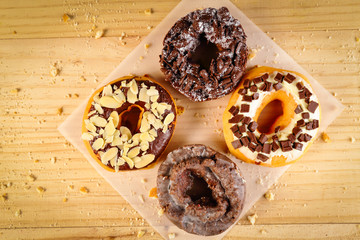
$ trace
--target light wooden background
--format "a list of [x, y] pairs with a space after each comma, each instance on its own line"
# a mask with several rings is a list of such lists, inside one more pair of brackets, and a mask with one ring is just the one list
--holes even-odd
[[[0, 239], [35, 238], [135, 239], [139, 230], [145, 230], [144, 239], [160, 239], [159, 235], [98, 175], [83, 156], [64, 140], [56, 128], [78, 105], [130, 52], [169, 12], [178, 1], [165, 1], [69, 0], [21, 0], [13, 1], [1, 0], [0, 5], [0, 195], [7, 194], [7, 200], [0, 201]], [[356, 0], [275, 1], [244, 0], [234, 2], [240, 9], [344, 104], [346, 109], [327, 130], [332, 142], [328, 144], [319, 139], [305, 157], [289, 169], [272, 189], [275, 194], [275, 201], [260, 200], [250, 212], [258, 214], [258, 218], [254, 227], [244, 218], [230, 232], [225, 239], [360, 239], [360, 41], [360, 2]], [[53, 78], [49, 73], [54, 62], [60, 70], [59, 76]], [[93, 37], [98, 29], [105, 29], [105, 36], [97, 41]], [[73, 18], [66, 23], [61, 20], [65, 12]], [[90, 192], [83, 195], [80, 191], [80, 187], [86, 187]], [[47, 190], [41, 194], [35, 189], [40, 186]], [[154, 11], [150, 16], [143, 12], [150, 8]], [[123, 31], [128, 35], [122, 40], [118, 40]], [[63, 115], [56, 114], [59, 107], [63, 107]], [[35, 181], [30, 181], [29, 174], [36, 177]], [[97, 27], [93, 32], [93, 24]]]

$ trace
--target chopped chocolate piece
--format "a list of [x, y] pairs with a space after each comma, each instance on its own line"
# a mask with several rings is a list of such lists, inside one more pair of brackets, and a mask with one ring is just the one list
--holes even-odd
[[237, 92], [241, 95], [245, 95], [247, 93], [247, 89], [243, 88], [241, 89]]
[[257, 146], [255, 143], [250, 142], [248, 146], [249, 149], [253, 152], [254, 152]]
[[266, 87], [266, 82], [264, 82], [259, 88], [259, 90], [264, 91], [265, 91]]
[[232, 106], [229, 110], [229, 111], [233, 116], [237, 115], [239, 111], [239, 107], [237, 106]]
[[313, 120], [313, 124], [312, 128], [315, 129], [319, 127], [319, 121], [316, 119]]
[[300, 151], [302, 150], [303, 144], [296, 142], [293, 144], [293, 148]]
[[312, 95], [312, 94], [308, 88], [304, 87], [304, 91], [305, 95], [306, 98], [310, 98]]
[[266, 87], [265, 91], [272, 91], [273, 88], [272, 83], [268, 82], [266, 82]]
[[246, 80], [245, 79], [243, 84], [244, 88], [249, 88], [250, 86], [250, 81], [251, 80], [247, 79]]
[[299, 98], [301, 99], [305, 99], [306, 95], [305, 97], [305, 91], [299, 91]]
[[256, 92], [252, 95], [253, 100], [257, 100], [259, 98], [259, 94], [260, 93]]
[[255, 149], [256, 152], [261, 152], [263, 147], [259, 144], [258, 144]]
[[301, 119], [297, 121], [297, 126], [302, 127], [300, 126], [305, 126], [305, 121], [302, 119]]
[[302, 105], [297, 105], [297, 107], [295, 109], [295, 113], [298, 114], [302, 112], [303, 110], [301, 106]]
[[269, 157], [260, 153], [257, 155], [257, 159], [258, 159], [264, 162], [269, 159]]
[[252, 100], [252, 96], [247, 95], [243, 95], [243, 99], [242, 100], [246, 102], [251, 102]]
[[249, 112], [250, 106], [251, 105], [245, 104], [241, 104], [240, 112]]
[[279, 73], [278, 72], [274, 79], [277, 81], [282, 82], [283, 78], [283, 75]]
[[304, 85], [300, 82], [299, 81], [296, 85], [296, 86], [298, 90], [302, 90], [304, 87]]
[[294, 127], [292, 131], [292, 132], [296, 138], [297, 138], [302, 131], [300, 127]]
[[306, 96], [305, 101], [308, 105], [310, 101], [310, 99], [311, 98], [307, 97]]
[[305, 140], [305, 135], [301, 133], [297, 139], [301, 142], [304, 142]]
[[266, 73], [260, 77], [264, 80], [264, 81], [268, 79], [269, 75], [270, 74]]
[[234, 134], [236, 132], [239, 131], [239, 129], [238, 125], [233, 125], [230, 129]]
[[239, 140], [242, 136], [242, 133], [238, 131], [234, 133], [233, 133], [235, 137], [239, 138]]
[[247, 116], [245, 118], [244, 116], [243, 123], [243, 124], [247, 124], [246, 125], [250, 123], [251, 122], [251, 118]]
[[301, 114], [303, 119], [309, 119], [310, 115], [308, 112], [305, 112]]
[[263, 146], [262, 152], [269, 154], [271, 150], [271, 145], [269, 143], [265, 143]]
[[228, 120], [229, 123], [238, 123], [243, 119], [243, 115], [241, 114], [239, 115], [237, 115]]
[[280, 126], [276, 126], [278, 127], [275, 127], [275, 133], [278, 133], [280, 130]]
[[294, 134], [290, 134], [289, 133], [288, 138], [291, 143], [294, 143], [296, 139]]
[[235, 149], [240, 148], [242, 146], [242, 142], [241, 144], [240, 140], [236, 140], [232, 142], [231, 143], [234, 148]]
[[311, 121], [306, 124], [306, 129], [309, 130], [313, 130], [313, 122]]
[[297, 78], [289, 73], [285, 76], [284, 80], [291, 84], [291, 83]]
[[291, 143], [288, 139], [287, 141], [280, 141], [280, 145], [283, 152], [291, 151], [292, 149]]
[[256, 85], [252, 85], [250, 88], [250, 91], [253, 92], [257, 92], [258, 90], [257, 86]]
[[313, 113], [315, 112], [319, 104], [318, 103], [314, 101], [310, 101], [308, 107], [307, 107], [310, 112]]
[[275, 83], [277, 84], [273, 84], [273, 86], [276, 91], [282, 88], [282, 84], [280, 83]]
[[250, 123], [248, 127], [248, 129], [252, 132], [253, 132], [257, 129], [258, 125], [258, 123], [254, 121]]
[[254, 133], [253, 133], [249, 131], [247, 133], [250, 139], [250, 141], [256, 144], [257, 144], [257, 139]]
[[274, 152], [278, 149], [280, 148], [276, 142], [274, 142], [276, 141], [272, 142], [272, 151]]
[[249, 141], [248, 137], [245, 136], [240, 139], [243, 146], [247, 147], [249, 143]]
[[277, 135], [273, 135], [272, 137], [273, 141], [278, 141], [279, 139]]
[[311, 140], [312, 136], [306, 133], [304, 135], [305, 140], [304, 138], [305, 143], [306, 142], [307, 142]]
[[263, 133], [262, 132], [259, 138], [259, 142], [262, 144], [263, 144], [268, 140], [267, 136]]
[[261, 77], [256, 77], [258, 78], [254, 78], [253, 81], [256, 85], [257, 84], [263, 81]]
[[239, 132], [242, 133], [244, 133], [246, 130], [246, 126], [245, 125], [241, 125], [239, 128]]

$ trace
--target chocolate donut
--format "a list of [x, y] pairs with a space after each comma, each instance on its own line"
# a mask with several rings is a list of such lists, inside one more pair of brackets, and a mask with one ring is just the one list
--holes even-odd
[[113, 81], [94, 92], [89, 101], [84, 113], [82, 131], [82, 138], [89, 152], [98, 163], [106, 169], [111, 171], [130, 170], [142, 168], [156, 161], [167, 146], [173, 134], [176, 121], [176, 107], [173, 99], [169, 93], [160, 85], [147, 76], [141, 77], [128, 76]]
[[194, 11], [177, 21], [164, 38], [162, 54], [160, 56], [161, 71], [165, 74], [165, 80], [170, 82], [175, 89], [193, 101], [203, 101], [215, 99], [222, 97], [231, 92], [238, 84], [244, 72], [247, 59], [248, 52], [246, 44], [246, 36], [242, 27], [239, 21], [231, 16], [226, 6], [219, 9], [211, 8]]
[[158, 171], [157, 182], [158, 196], [160, 204], [168, 218], [176, 225], [180, 228], [190, 233], [207, 236], [220, 234], [230, 227], [239, 217], [243, 207], [245, 195], [245, 182], [242, 177], [239, 170], [233, 162], [224, 155], [219, 153], [212, 149], [203, 145], [189, 145], [177, 149], [168, 154], [167, 158], [160, 166]]

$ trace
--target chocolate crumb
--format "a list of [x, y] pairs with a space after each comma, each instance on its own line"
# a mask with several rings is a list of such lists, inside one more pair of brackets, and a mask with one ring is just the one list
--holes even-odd
[[315, 112], [319, 104], [318, 103], [314, 101], [310, 101], [308, 107], [307, 107], [310, 112], [313, 113]]
[[262, 152], [267, 153], [265, 154], [269, 154], [271, 150], [271, 145], [269, 143], [265, 143], [263, 146]]
[[275, 83], [277, 84], [273, 84], [273, 86], [276, 91], [282, 88], [282, 84], [280, 83]]
[[272, 143], [272, 151], [274, 152], [280, 148], [278, 145], [278, 143], [277, 145], [275, 141], [273, 142]]
[[309, 130], [313, 130], [313, 122], [311, 121], [306, 124], [306, 129]]
[[266, 87], [266, 83], [264, 83], [258, 88], [260, 89], [258, 90], [265, 91]]
[[248, 127], [248, 129], [252, 132], [254, 132], [257, 128], [258, 126], [257, 122], [254, 121], [250, 123]]
[[313, 120], [313, 124], [312, 128], [315, 129], [319, 127], [319, 121], [316, 119]]
[[294, 127], [292, 131], [292, 132], [296, 138], [297, 138], [302, 131], [300, 127]]
[[302, 127], [300, 126], [305, 126], [305, 121], [302, 119], [301, 119], [297, 121], [297, 126]]
[[229, 129], [234, 133], [239, 131], [239, 129], [238, 125], [234, 125]]
[[291, 151], [292, 149], [291, 143], [288, 139], [287, 141], [280, 141], [280, 145], [283, 152]]
[[234, 116], [238, 114], [239, 110], [239, 107], [237, 106], [232, 106], [228, 111]]
[[273, 135], [272, 137], [273, 141], [278, 141], [279, 140], [277, 135]]
[[260, 77], [264, 80], [264, 81], [268, 79], [269, 75], [270, 74], [266, 73]]
[[307, 112], [305, 112], [301, 114], [302, 118], [305, 119], [309, 119], [310, 118], [310, 114]]
[[289, 133], [288, 138], [291, 143], [294, 143], [296, 139], [294, 134], [290, 134]]
[[252, 95], [253, 100], [257, 100], [259, 98], [259, 94], [260, 93], [256, 92]]
[[240, 141], [241, 140], [236, 140], [231, 143], [234, 148], [235, 149], [240, 148], [242, 145]]
[[238, 123], [243, 119], [243, 115], [241, 114], [239, 115], [237, 115], [228, 120], [229, 123]]
[[245, 79], [243, 84], [244, 88], [249, 88], [250, 86], [250, 81], [251, 80], [247, 79], [246, 80]]
[[250, 123], [251, 122], [251, 118], [247, 116], [245, 118], [244, 116], [243, 123], [243, 124], [247, 124], [246, 125]]
[[238, 132], [233, 133], [235, 137], [239, 138], [239, 140], [242, 136], [242, 133], [238, 131]]
[[247, 93], [247, 89], [243, 88], [241, 89], [237, 92], [241, 95], [245, 95]]
[[283, 75], [279, 73], [278, 72], [274, 79], [277, 81], [282, 82], [283, 78]]
[[262, 132], [259, 138], [259, 142], [262, 144], [263, 144], [268, 140], [267, 136], [263, 133]]
[[301, 151], [303, 146], [303, 144], [296, 142], [294, 144], [294, 149]]
[[297, 105], [297, 106], [294, 111], [295, 111], [296, 114], [298, 114], [302, 112], [303, 110], [301, 106], [302, 105]]
[[299, 91], [299, 98], [301, 99], [305, 99], [306, 95], [305, 97], [305, 91]]
[[264, 162], [269, 159], [269, 157], [263, 154], [259, 153], [257, 156], [257, 160], [258, 159]]
[[263, 147], [259, 144], [258, 144], [255, 149], [256, 152], [261, 152]]
[[254, 78], [253, 81], [256, 85], [257, 84], [263, 81], [261, 77], [256, 77], [258, 78]]
[[257, 143], [257, 139], [254, 133], [249, 131], [247, 133], [250, 139], [250, 141], [256, 144]]
[[299, 81], [296, 85], [296, 86], [298, 90], [302, 90], [304, 87], [304, 85], [300, 82]]
[[289, 73], [285, 76], [284, 80], [291, 84], [291, 83], [297, 78]]
[[241, 125], [239, 128], [239, 132], [242, 133], [244, 133], [246, 130], [246, 126], [245, 125]]
[[278, 127], [275, 127], [275, 133], [278, 133], [280, 129], [280, 126], [276, 126]]
[[243, 146], [247, 147], [249, 143], [249, 141], [248, 137], [245, 136], [240, 139]]
[[253, 100], [252, 97], [252, 96], [247, 95], [243, 95], [243, 99], [242, 100], [246, 102], [251, 102]]
[[240, 112], [249, 112], [250, 106], [251, 105], [245, 104], [241, 104]]
[[257, 86], [256, 85], [252, 85], [250, 88], [250, 91], [253, 92], [257, 92], [258, 90]]
[[248, 146], [249, 149], [253, 152], [255, 152], [255, 150], [257, 146], [255, 143], [251, 142], [250, 142]]

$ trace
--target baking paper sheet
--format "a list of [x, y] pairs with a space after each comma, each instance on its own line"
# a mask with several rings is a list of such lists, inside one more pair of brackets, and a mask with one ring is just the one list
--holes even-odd
[[[125, 199], [131, 204], [148, 223], [166, 239], [169, 233], [176, 233], [176, 239], [189, 239], [194, 236], [178, 228], [169, 221], [165, 215], [159, 216], [158, 212], [159, 208], [158, 199], [148, 198], [149, 190], [156, 186], [156, 177], [158, 167], [169, 151], [186, 144], [201, 143], [209, 146], [223, 153], [228, 153], [221, 130], [222, 114], [228, 102], [230, 96], [209, 102], [197, 103], [191, 102], [177, 92], [165, 81], [160, 69], [159, 60], [164, 36], [176, 21], [190, 12], [200, 8], [212, 7], [217, 8], [226, 6], [234, 17], [239, 19], [248, 37], [247, 42], [249, 49], [258, 49], [256, 55], [248, 64], [249, 68], [258, 65], [262, 65], [291, 70], [304, 74], [310, 81], [320, 101], [322, 113], [320, 133], [343, 111], [343, 106], [309, 74], [241, 12], [238, 8], [228, 1], [202, 0], [184, 0], [178, 4], [160, 24], [137, 46], [99, 86], [99, 87], [115, 79], [129, 74], [140, 75], [148, 74], [166, 87], [177, 100], [178, 105], [185, 107], [185, 112], [178, 119], [174, 136], [162, 158], [153, 168], [133, 171], [114, 173], [106, 171], [93, 159], [87, 151], [81, 139], [81, 129], [83, 112], [88, 99], [83, 102], [58, 128], [65, 138], [75, 146], [86, 158], [90, 163], [113, 187]], [[239, 167], [246, 182], [247, 191], [245, 205], [241, 216], [242, 218], [253, 205], [277, 180], [289, 167], [270, 168], [244, 163], [228, 155]], [[220, 239], [226, 235], [227, 231], [219, 235], [210, 237], [197, 236], [197, 239]], [[145, 44], [151, 44], [148, 49], [143, 48]], [[141, 179], [146, 179], [147, 183], [142, 183]], [[263, 184], [259, 184], [259, 179], [262, 179]], [[144, 202], [138, 197], [142, 195]], [[140, 60], [141, 55], [144, 59]]]

